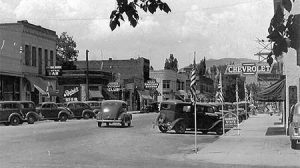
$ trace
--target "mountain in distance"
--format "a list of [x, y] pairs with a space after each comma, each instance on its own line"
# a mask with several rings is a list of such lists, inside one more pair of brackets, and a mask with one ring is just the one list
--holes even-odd
[[[205, 61], [206, 63], [206, 68], [209, 68], [213, 66], [213, 65], [217, 66], [222, 65], [227, 65], [231, 63], [238, 64], [245, 63], [249, 63], [258, 62], [258, 60], [256, 60], [245, 58], [222, 58], [220, 59], [209, 59]], [[189, 65], [188, 65], [184, 67], [189, 67]], [[197, 64], [199, 64], [198, 62]]]
[[213, 65], [217, 66], [222, 65], [226, 65], [231, 63], [238, 64], [245, 63], [249, 63], [258, 62], [258, 60], [256, 60], [245, 58], [222, 58], [220, 59], [209, 59], [205, 61], [206, 63], [206, 67], [208, 68], [213, 66]]

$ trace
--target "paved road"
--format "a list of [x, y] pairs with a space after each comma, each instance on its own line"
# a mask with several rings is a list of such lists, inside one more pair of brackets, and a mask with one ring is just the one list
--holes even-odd
[[[133, 119], [132, 126], [128, 128], [122, 128], [117, 125], [98, 128], [95, 120], [71, 120], [64, 122], [45, 121], [36, 123], [33, 125], [24, 124], [19, 126], [0, 126], [0, 168], [12, 168], [41, 168], [45, 167], [62, 168], [73, 168], [120, 167], [124, 168], [129, 167], [197, 167], [201, 166], [208, 167], [220, 167], [220, 166], [185, 159], [185, 155], [193, 152], [194, 136], [192, 132], [182, 135], [171, 133], [164, 134], [159, 132], [157, 128], [152, 128], [152, 123], [157, 116], [156, 112], [151, 114], [134, 114]], [[213, 134], [209, 135], [198, 135], [198, 146], [200, 149], [209, 143], [215, 141], [219, 136]]]

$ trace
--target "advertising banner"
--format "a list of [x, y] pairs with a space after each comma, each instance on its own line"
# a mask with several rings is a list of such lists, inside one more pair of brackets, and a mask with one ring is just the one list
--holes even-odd
[[79, 101], [80, 99], [80, 86], [64, 86], [64, 96], [63, 94], [64, 99], [66, 102], [73, 101]]
[[237, 115], [231, 112], [227, 112], [229, 113], [224, 114], [224, 125], [225, 129], [230, 129], [238, 126]]

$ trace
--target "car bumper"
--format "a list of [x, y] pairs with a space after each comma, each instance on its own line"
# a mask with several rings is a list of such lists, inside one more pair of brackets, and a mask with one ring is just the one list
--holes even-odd
[[121, 120], [97, 120], [97, 122], [110, 123], [120, 123], [123, 121]]

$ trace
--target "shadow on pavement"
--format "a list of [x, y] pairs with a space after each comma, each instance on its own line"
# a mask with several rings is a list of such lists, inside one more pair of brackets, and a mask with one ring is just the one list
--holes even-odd
[[267, 130], [265, 135], [268, 136], [285, 135], [285, 128], [283, 127], [269, 127]]

